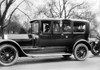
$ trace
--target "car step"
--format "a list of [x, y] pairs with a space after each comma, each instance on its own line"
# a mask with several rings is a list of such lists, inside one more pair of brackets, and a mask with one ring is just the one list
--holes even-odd
[[71, 55], [71, 53], [67, 53], [61, 52], [63, 53], [50, 53], [38, 54], [27, 54], [28, 57], [33, 57], [44, 56], [42, 57], [49, 56], [54, 56], [67, 55]]

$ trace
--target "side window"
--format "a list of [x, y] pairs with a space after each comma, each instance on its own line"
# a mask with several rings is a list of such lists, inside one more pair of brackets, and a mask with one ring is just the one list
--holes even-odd
[[63, 21], [63, 28], [62, 26], [63, 32], [67, 33], [71, 33], [71, 22], [66, 20], [67, 21]]
[[60, 21], [53, 21], [53, 32], [55, 33], [59, 33], [60, 31]]
[[74, 27], [73, 25], [74, 34], [76, 32], [77, 33], [81, 32], [81, 33], [85, 32], [86, 27], [85, 23], [79, 22], [74, 22]]
[[32, 33], [38, 33], [39, 29], [39, 22], [38, 21], [34, 21], [32, 24]]
[[50, 33], [51, 27], [51, 21], [42, 21], [41, 24], [42, 24], [42, 28], [41, 29], [43, 33]]

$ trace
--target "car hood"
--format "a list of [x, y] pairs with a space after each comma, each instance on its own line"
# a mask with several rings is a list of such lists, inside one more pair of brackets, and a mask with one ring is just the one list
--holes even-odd
[[[29, 35], [27, 34], [4, 34], [4, 39], [30, 39]], [[40, 37], [39, 36], [35, 34], [32, 34], [33, 39]]]

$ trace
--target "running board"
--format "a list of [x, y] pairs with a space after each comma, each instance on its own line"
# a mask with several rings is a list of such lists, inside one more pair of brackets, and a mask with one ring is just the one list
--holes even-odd
[[67, 53], [67, 48], [65, 47], [39, 47], [35, 48], [23, 48], [23, 51], [27, 54], [43, 54], [54, 53], [58, 53], [65, 52], [66, 51]]
[[67, 55], [71, 55], [71, 53], [66, 53], [63, 52], [59, 53], [50, 53], [38, 54], [27, 54], [28, 57], [33, 57], [44, 56], [42, 57], [49, 56], [54, 56]]

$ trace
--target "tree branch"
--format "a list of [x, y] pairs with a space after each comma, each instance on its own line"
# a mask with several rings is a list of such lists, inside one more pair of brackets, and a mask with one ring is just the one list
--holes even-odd
[[30, 7], [31, 7], [30, 4], [33, 5], [30, 1], [24, 0], [26, 4]]
[[59, 9], [60, 7], [59, 12], [59, 16], [61, 19], [61, 4], [60, 0], [59, 1]]
[[75, 9], [75, 8], [80, 6], [84, 4], [84, 2], [82, 3], [77, 5], [71, 8], [66, 16], [66, 18], [69, 17], [70, 14], [73, 9]]
[[9, 24], [11, 20], [11, 18], [13, 14], [16, 10], [24, 1], [24, 0], [23, 1], [19, 3], [15, 9], [11, 12], [9, 19], [8, 24], [4, 26], [2, 27], [4, 28], [8, 25], [9, 25]]
[[6, 0], [6, 7], [8, 3], [8, 0]]
[[0, 19], [2, 15], [1, 11], [1, 7], [2, 3], [6, 0], [2, 0], [0, 3]]
[[55, 7], [58, 11], [59, 13], [59, 9], [55, 3], [54, 4]]
[[2, 0], [0, 3], [0, 8], [2, 4], [5, 0]]
[[28, 15], [20, 9], [18, 7], [17, 9], [27, 16], [30, 20], [32, 19], [28, 16], [30, 15]]
[[52, 10], [56, 15], [57, 16], [59, 17], [59, 13], [57, 13], [53, 8]]
[[50, 9], [50, 14], [51, 12], [52, 17], [54, 17], [54, 15], [52, 11], [52, 9]]
[[49, 18], [50, 17], [46, 11], [42, 13], [44, 14], [44, 15]]
[[[12, 4], [13, 0], [9, 0], [8, 4], [6, 4], [6, 7], [1, 18], [3, 19], [1, 19], [3, 23], [5, 19], [5, 18], [9, 8], [10, 8], [11, 4]], [[3, 24], [2, 22], [2, 26], [3, 28]]]
[[63, 0], [63, 6], [61, 12], [61, 17], [64, 11], [65, 11], [65, 15], [66, 13], [66, 3], [69, 1], [67, 0]]

